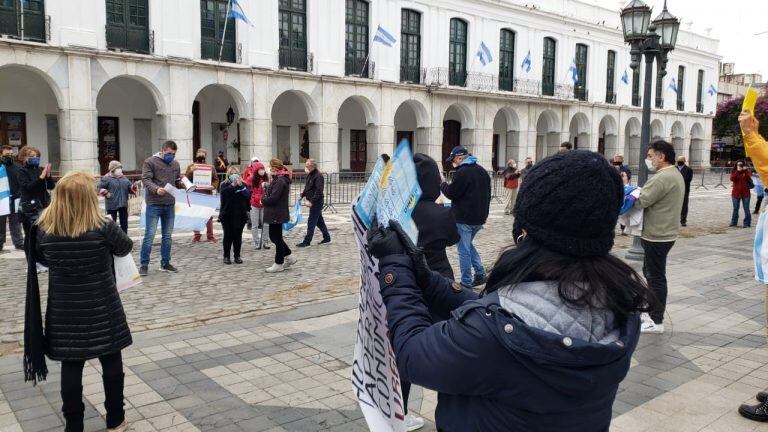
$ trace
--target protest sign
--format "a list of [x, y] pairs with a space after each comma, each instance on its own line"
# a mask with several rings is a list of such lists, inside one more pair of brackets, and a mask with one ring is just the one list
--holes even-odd
[[405, 432], [405, 421], [404, 404], [395, 356], [390, 340], [386, 318], [387, 312], [380, 293], [378, 261], [368, 252], [366, 233], [375, 216], [380, 223], [388, 224], [391, 219], [399, 221], [416, 243], [417, 230], [410, 216], [415, 204], [421, 195], [412, 154], [407, 141], [402, 141], [388, 165], [380, 159], [375, 166], [368, 182], [352, 208], [352, 219], [355, 237], [359, 248], [361, 267], [359, 299], [359, 315], [352, 368], [353, 389], [371, 431]]
[[192, 182], [197, 189], [206, 190], [213, 190], [212, 180], [213, 172], [213, 167], [209, 165], [205, 164], [194, 164], [192, 168], [192, 174], [193, 180]]

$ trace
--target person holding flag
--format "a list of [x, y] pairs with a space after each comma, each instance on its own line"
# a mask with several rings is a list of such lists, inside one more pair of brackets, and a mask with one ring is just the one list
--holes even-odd
[[[204, 148], [199, 148], [196, 152], [194, 162], [188, 166], [185, 172], [185, 177], [196, 186], [195, 192], [211, 195], [219, 186], [219, 181], [217, 171], [214, 166], [206, 163], [207, 153]], [[214, 235], [212, 218], [206, 223], [206, 231], [207, 241], [211, 243], [215, 243], [216, 239]], [[193, 236], [192, 243], [198, 243], [201, 239], [201, 231], [194, 231]]]
[[[19, 209], [15, 208], [16, 200], [20, 195], [18, 181], [19, 169], [13, 159], [13, 148], [7, 145], [2, 147], [2, 154], [0, 157], [0, 165], [4, 167], [8, 187], [7, 191], [8, 213], [4, 215], [0, 212], [0, 254], [2, 251], [6, 237], [6, 223], [10, 230], [12, 242], [16, 249], [21, 250], [24, 248], [24, 237], [22, 231], [18, 213]], [[0, 189], [0, 200], [2, 200], [2, 189]]]

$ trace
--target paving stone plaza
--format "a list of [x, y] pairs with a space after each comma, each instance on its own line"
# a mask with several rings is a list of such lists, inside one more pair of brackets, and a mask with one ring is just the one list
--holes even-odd
[[[300, 262], [286, 273], [268, 274], [263, 271], [271, 263], [273, 251], [253, 251], [247, 233], [243, 265], [223, 266], [219, 244], [191, 244], [191, 233], [174, 234], [173, 262], [180, 270], [179, 274], [158, 273], [158, 235], [149, 274], [142, 284], [121, 294], [135, 343], [124, 351], [127, 416], [135, 431], [363, 431], [368, 429], [351, 391], [350, 372], [357, 315], [358, 255], [347, 210], [338, 206], [338, 213], [326, 215], [334, 243], [294, 251]], [[765, 289], [753, 280], [751, 254], [753, 229], [727, 228], [732, 208], [728, 190], [710, 188], [693, 191], [688, 226], [671, 252], [668, 269], [670, 291], [664, 335], [643, 335], [614, 405], [613, 431], [768, 431], [768, 425], [742, 420], [735, 409], [768, 385], [765, 315]], [[25, 287], [23, 254], [17, 251], [0, 256], [0, 359], [0, 431], [35, 431], [62, 430], [59, 363], [49, 361], [49, 379], [35, 387], [23, 381], [19, 341], [22, 337]], [[476, 242], [488, 266], [503, 248], [511, 242], [512, 219], [494, 202], [488, 223]], [[87, 431], [103, 430], [103, 393], [98, 361], [86, 363], [84, 382]], [[435, 392], [418, 389], [412, 392], [410, 407], [429, 421], [423, 430], [434, 431]], [[133, 256], [137, 258], [141, 235], [136, 218], [132, 218], [130, 236], [135, 240]], [[622, 257], [631, 239], [618, 236], [614, 253]], [[288, 235], [290, 246], [301, 240], [303, 226]], [[46, 291], [47, 277], [40, 277], [42, 294]], [[456, 251], [448, 251], [456, 269]]]

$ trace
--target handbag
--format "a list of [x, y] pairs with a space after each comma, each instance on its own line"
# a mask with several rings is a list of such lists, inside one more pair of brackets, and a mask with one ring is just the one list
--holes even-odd
[[20, 206], [19, 208], [20, 212], [26, 216], [30, 216], [34, 215], [38, 213], [42, 210], [42, 203], [38, 200], [32, 200], [20, 202]]

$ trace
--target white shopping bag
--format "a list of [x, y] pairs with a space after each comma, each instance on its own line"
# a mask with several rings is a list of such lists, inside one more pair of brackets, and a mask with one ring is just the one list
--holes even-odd
[[123, 257], [114, 256], [114, 266], [116, 285], [118, 293], [141, 283], [141, 278], [139, 274], [138, 269], [134, 261], [132, 256], [129, 254]]

